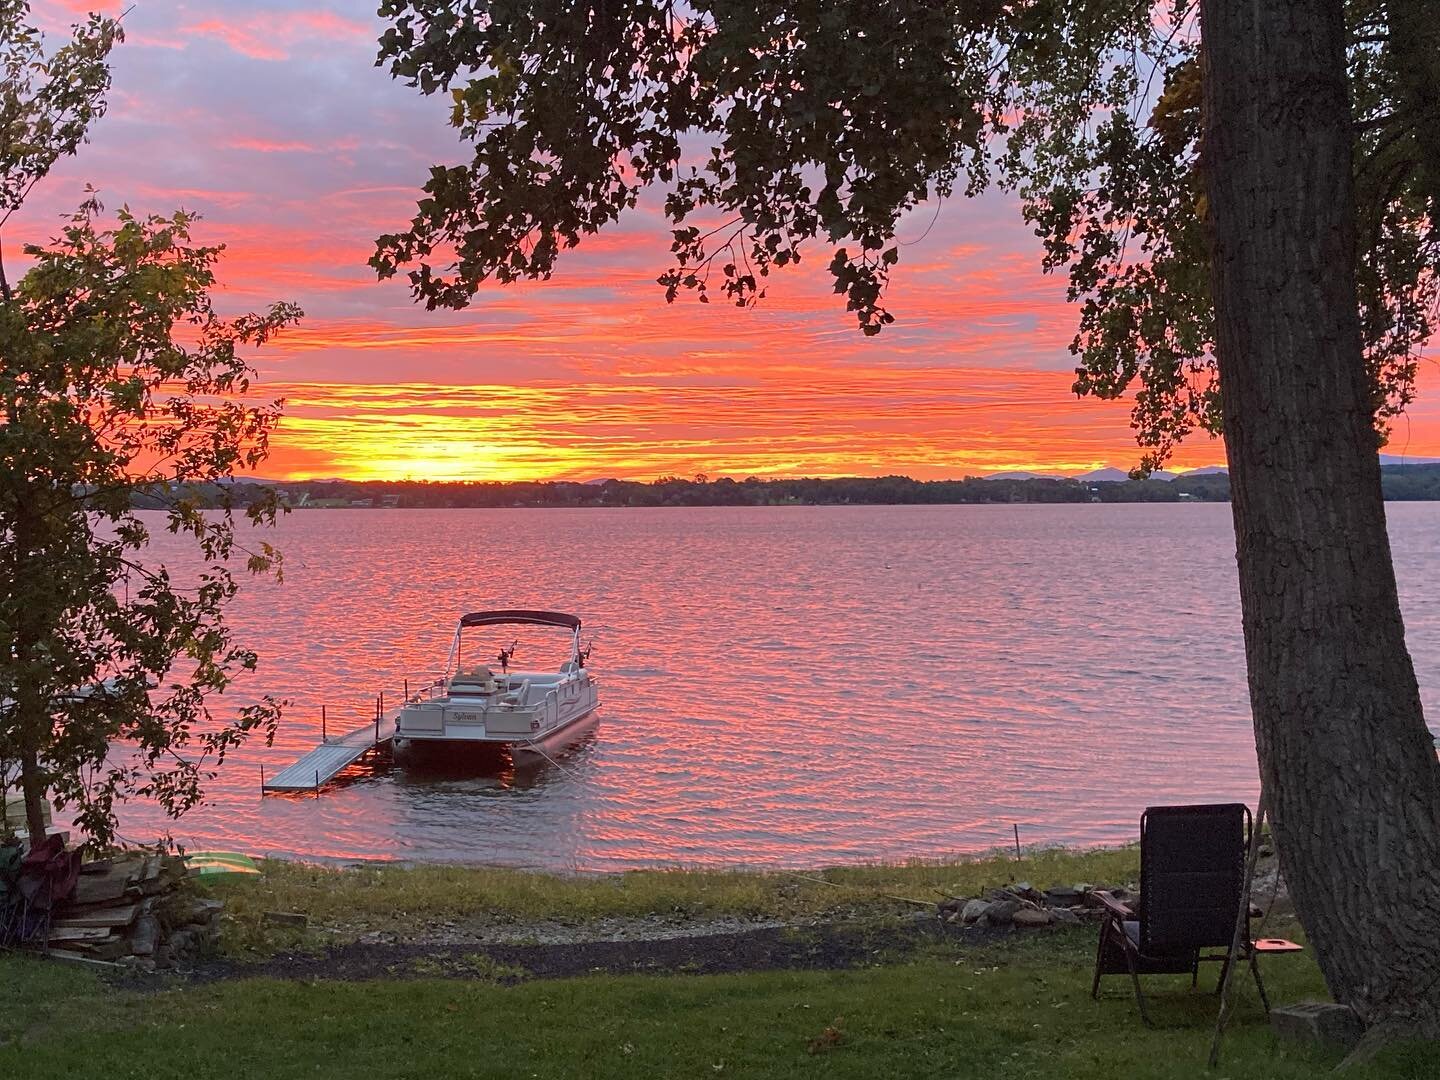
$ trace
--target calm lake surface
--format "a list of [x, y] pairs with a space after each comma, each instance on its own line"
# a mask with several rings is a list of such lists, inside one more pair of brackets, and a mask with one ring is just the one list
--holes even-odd
[[[174, 824], [143, 804], [126, 808], [121, 831], [139, 841], [168, 830], [188, 845], [306, 856], [498, 863], [557, 869], [614, 869], [681, 864], [813, 865], [971, 853], [1013, 842], [1012, 823], [1026, 844], [1128, 841], [1147, 803], [1255, 799], [1258, 786], [1247, 703], [1229, 507], [1217, 504], [604, 510], [300, 511], [269, 536], [286, 554], [285, 583], [247, 581], [230, 615], [237, 636], [263, 658], [234, 699], [268, 692], [294, 701], [273, 749], [254, 747], [228, 761], [206, 805]], [[505, 606], [552, 607], [581, 614], [596, 640], [591, 666], [601, 680], [600, 724], [556, 766], [456, 776], [369, 770], [315, 798], [259, 796], [259, 766], [273, 772], [316, 744], [325, 703], [332, 733], [367, 721], [375, 694], [438, 676], [460, 613]], [[1410, 648], [1432, 725], [1440, 710], [1440, 503], [1388, 505]], [[563, 632], [521, 627], [517, 667], [550, 666], [566, 648]], [[470, 632], [468, 659], [487, 660], [513, 637], [490, 627]], [[178, 541], [160, 533], [156, 555], [179, 568]]]

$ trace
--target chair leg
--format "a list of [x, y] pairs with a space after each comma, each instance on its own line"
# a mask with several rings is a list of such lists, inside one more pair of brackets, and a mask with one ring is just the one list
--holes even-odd
[[1095, 968], [1092, 986], [1092, 999], [1098, 1000], [1100, 984], [1102, 973], [1102, 962], [1104, 955], [1108, 925], [1102, 925], [1100, 932], [1097, 948]]
[[1216, 986], [1215, 995], [1220, 996], [1223, 990], [1230, 966], [1230, 961], [1227, 955], [1221, 966], [1220, 973]]
[[1150, 1018], [1133, 957], [1127, 950], [1126, 957], [1139, 1009], [1143, 1023], [1149, 1028], [1155, 1027]]
[[1249, 953], [1249, 963], [1267, 1018], [1270, 1012], [1270, 1006], [1258, 966], [1257, 956], [1253, 950]]

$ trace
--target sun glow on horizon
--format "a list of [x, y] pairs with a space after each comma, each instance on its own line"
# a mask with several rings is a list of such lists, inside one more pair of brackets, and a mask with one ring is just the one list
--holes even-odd
[[[598, 384], [587, 385], [271, 384], [265, 389], [286, 399], [286, 411], [261, 473], [277, 479], [311, 479], [475, 481], [645, 479], [666, 475], [824, 477], [904, 474], [920, 479], [945, 479], [1012, 471], [1075, 474], [1114, 464], [1114, 432], [1129, 410], [1125, 403], [1065, 400], [1067, 377], [1050, 372], [959, 370], [814, 374], [804, 396], [788, 384], [672, 385]], [[1185, 450], [1177, 467], [1209, 466], [1224, 456], [1220, 443], [1207, 440]]]

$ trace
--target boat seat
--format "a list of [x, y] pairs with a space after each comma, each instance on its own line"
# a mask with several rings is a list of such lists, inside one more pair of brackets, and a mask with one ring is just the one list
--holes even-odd
[[493, 673], [487, 666], [478, 665], [467, 671], [458, 672], [449, 682], [450, 693], [469, 694], [493, 694], [497, 688]]
[[566, 673], [560, 672], [534, 672], [526, 671], [518, 672], [512, 671], [505, 678], [511, 686], [518, 685], [521, 681], [534, 685], [553, 685], [561, 681], [566, 677]]

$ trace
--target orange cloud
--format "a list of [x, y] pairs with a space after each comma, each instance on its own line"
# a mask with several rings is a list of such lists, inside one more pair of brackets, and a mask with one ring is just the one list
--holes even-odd
[[[264, 474], [287, 478], [338, 475], [357, 478], [496, 479], [642, 477], [679, 473], [834, 476], [898, 473], [935, 478], [1017, 469], [1073, 473], [1109, 464], [1127, 428], [1125, 404], [1074, 400], [1062, 373], [940, 369], [901, 372], [878, 369], [840, 373], [817, 370], [776, 372], [749, 385], [486, 385], [273, 383], [265, 390], [286, 399], [286, 411]], [[1208, 464], [1224, 456], [1217, 443], [1199, 443], [1186, 452], [1187, 464]]]

